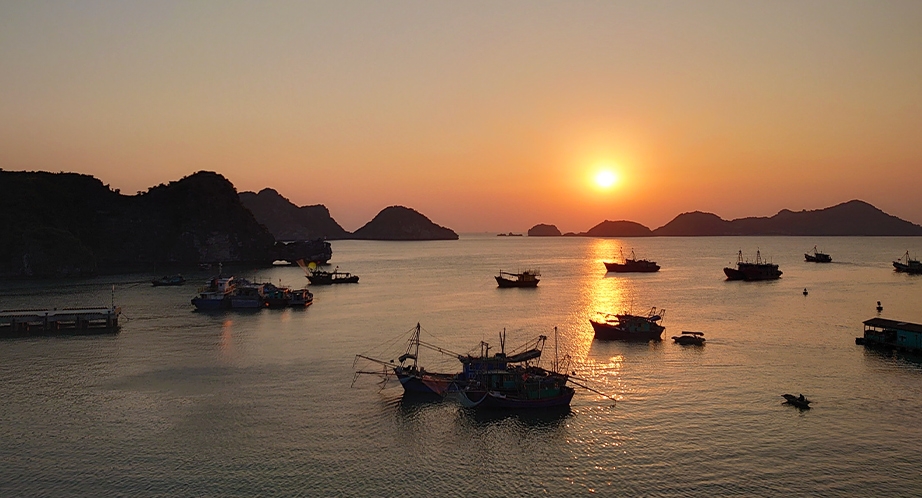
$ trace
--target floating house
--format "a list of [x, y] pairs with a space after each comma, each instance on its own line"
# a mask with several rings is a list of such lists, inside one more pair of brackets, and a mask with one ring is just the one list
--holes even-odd
[[0, 337], [21, 337], [39, 335], [47, 335], [70, 334], [74, 335], [91, 334], [118, 333], [119, 327], [118, 320], [122, 307], [114, 306], [107, 307], [6, 310], [0, 311]]
[[881, 346], [917, 352], [922, 352], [922, 324], [879, 318], [872, 318], [864, 322], [864, 337], [856, 339], [856, 343], [871, 346]]

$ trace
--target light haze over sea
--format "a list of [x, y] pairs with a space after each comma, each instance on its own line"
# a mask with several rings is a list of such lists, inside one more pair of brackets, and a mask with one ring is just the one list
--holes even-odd
[[[690, 496], [730, 495], [917, 496], [922, 494], [922, 426], [922, 362], [865, 349], [854, 342], [880, 300], [884, 317], [922, 323], [922, 277], [895, 273], [890, 263], [908, 250], [916, 257], [922, 250], [922, 238], [872, 237], [547, 238], [464, 235], [457, 241], [409, 242], [334, 241], [332, 264], [361, 276], [361, 283], [312, 289], [316, 300], [308, 309], [205, 313], [193, 311], [190, 300], [209, 274], [188, 274], [185, 287], [150, 287], [151, 273], [77, 280], [5, 281], [0, 289], [0, 309], [108, 305], [113, 282], [116, 303], [123, 307], [121, 333], [114, 335], [0, 340], [0, 496], [73, 495], [249, 496], [258, 495], [353, 496], [560, 496], [599, 495]], [[452, 402], [407, 402], [398, 383], [365, 376], [352, 383], [355, 353], [391, 359], [402, 353], [406, 332], [420, 322], [425, 340], [457, 352], [477, 351], [481, 339], [499, 348], [498, 333], [507, 330], [507, 351], [542, 333], [549, 337], [542, 365], [552, 366], [557, 326], [560, 357], [569, 356], [569, 370], [618, 401], [579, 389], [568, 412], [546, 416], [473, 413]], [[588, 320], [596, 311], [646, 311], [653, 306], [666, 309], [664, 341], [656, 343], [595, 342]], [[779, 281], [727, 282], [721, 269], [735, 262], [738, 249], [751, 260], [757, 249], [785, 273]], [[616, 259], [620, 247], [663, 266], [654, 274], [606, 274], [602, 261]], [[539, 268], [543, 278], [537, 289], [498, 289], [493, 278], [499, 270]], [[307, 281], [297, 266], [234, 272], [237, 276], [302, 287]], [[459, 371], [459, 362], [423, 349], [420, 362], [429, 370]], [[700, 348], [678, 346], [668, 339], [684, 330], [705, 331], [708, 344]], [[815, 402], [806, 412], [782, 404], [782, 393], [804, 394]], [[802, 255], [816, 245], [835, 259], [831, 264], [805, 263]]]

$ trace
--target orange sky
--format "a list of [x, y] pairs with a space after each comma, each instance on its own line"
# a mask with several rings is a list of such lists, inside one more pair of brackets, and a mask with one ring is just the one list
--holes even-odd
[[[536, 223], [554, 223], [563, 231], [583, 231], [605, 219], [629, 219], [657, 228], [682, 211], [705, 210], [727, 218], [771, 215], [782, 209], [816, 209], [858, 198], [915, 223], [922, 223], [922, 196], [918, 195], [922, 150], [922, 2], [777, 1], [623, 2], [202, 2], [2, 2], [0, 12], [0, 169], [82, 172], [129, 193], [206, 169], [223, 173], [242, 191], [272, 187], [299, 205], [324, 203], [344, 228], [354, 231], [387, 205], [404, 204], [457, 231], [524, 231]], [[601, 192], [591, 181], [599, 164], [610, 164], [621, 178], [615, 187]]]

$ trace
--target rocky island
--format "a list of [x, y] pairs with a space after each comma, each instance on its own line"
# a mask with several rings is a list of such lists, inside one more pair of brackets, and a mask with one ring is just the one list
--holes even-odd
[[390, 206], [381, 211], [369, 222], [354, 232], [352, 238], [370, 240], [456, 240], [460, 237], [452, 230], [435, 224], [430, 219], [413, 209], [401, 206]]
[[[888, 214], [865, 201], [853, 200], [834, 206], [817, 210], [804, 210], [796, 212], [785, 209], [771, 217], [750, 217], [731, 220], [724, 220], [715, 214], [697, 211], [681, 214], [662, 227], [652, 230], [641, 224], [629, 221], [604, 221], [588, 231], [573, 235], [601, 237], [695, 236], [922, 236], [922, 226], [910, 222]], [[537, 225], [529, 231], [529, 235], [540, 227], [556, 227], [552, 225]], [[547, 232], [542, 235], [553, 235]]]

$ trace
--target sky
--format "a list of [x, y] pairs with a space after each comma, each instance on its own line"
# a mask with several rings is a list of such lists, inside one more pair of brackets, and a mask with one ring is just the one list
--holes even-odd
[[[585, 231], [603, 220], [632, 220], [656, 229], [684, 211], [708, 211], [723, 217], [770, 216], [782, 209], [818, 209], [859, 198], [901, 218], [922, 224], [922, 1], [904, 1], [432, 1], [309, 2], [305, 1], [0, 1], [0, 169], [89, 173], [127, 195], [204, 170], [220, 172], [242, 192], [272, 187], [297, 205], [324, 204], [343, 227], [354, 231], [390, 204], [411, 207], [457, 232], [523, 232], [537, 223], [555, 224], [562, 231]], [[593, 179], [604, 169], [617, 178], [605, 189]]]

